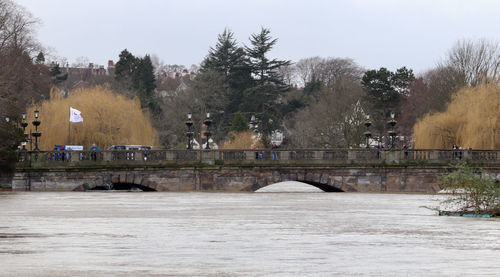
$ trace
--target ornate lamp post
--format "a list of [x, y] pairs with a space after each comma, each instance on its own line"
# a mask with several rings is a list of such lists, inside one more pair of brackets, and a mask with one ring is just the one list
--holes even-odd
[[371, 133], [369, 129], [369, 128], [372, 124], [370, 120], [370, 115], [366, 115], [366, 119], [364, 125], [365, 125], [367, 129], [368, 130], [364, 132], [364, 134], [366, 138], [366, 147], [368, 150], [369, 146], [369, 140], [372, 134]]
[[388, 131], [388, 133], [391, 138], [391, 149], [395, 148], [394, 147], [395, 141], [395, 137], [397, 134], [394, 128], [397, 122], [395, 119], [395, 113], [393, 112], [391, 112], [391, 118], [388, 122], [391, 128], [392, 129]]
[[22, 120], [21, 125], [23, 129], [23, 133], [25, 138], [25, 140], [22, 144], [23, 146], [23, 150], [26, 150], [26, 145], [29, 138], [29, 134], [27, 133], [26, 132], [26, 128], [28, 125], [27, 121], [26, 120], [26, 113], [22, 113]]
[[210, 118], [210, 113], [206, 113], [206, 118], [203, 123], [207, 126], [206, 131], [204, 133], [207, 139], [207, 144], [205, 149], [210, 149], [209, 142], [209, 140], [211, 135], [210, 128], [211, 123], [212, 125], [212, 120]]
[[255, 116], [256, 115], [252, 115], [250, 121], [250, 128], [253, 129], [251, 130], [255, 132], [257, 127], [257, 120]]
[[34, 113], [35, 119], [32, 123], [35, 127], [35, 132], [32, 132], [31, 134], [34, 138], [35, 136], [35, 151], [39, 151], [38, 144], [38, 138], [41, 137], [42, 133], [37, 130], [38, 126], [42, 123], [38, 120], [39, 115], [39, 111], [37, 110], [35, 110]]
[[187, 119], [185, 123], [187, 127], [188, 131], [186, 132], [187, 142], [187, 149], [190, 150], [192, 149], [192, 139], [194, 134], [191, 129], [193, 125], [192, 117], [192, 113], [188, 113], [187, 116], [188, 119]]

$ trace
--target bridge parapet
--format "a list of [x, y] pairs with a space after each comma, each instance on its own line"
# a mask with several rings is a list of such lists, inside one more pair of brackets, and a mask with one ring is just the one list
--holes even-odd
[[372, 149], [302, 149], [298, 150], [160, 150], [138, 151], [125, 150], [103, 151], [69, 151], [19, 152], [18, 168], [83, 167], [114, 166], [130, 166], [134, 167], [151, 166], [186, 166], [209, 165], [254, 166], [313, 166], [372, 165], [376, 166], [421, 164], [426, 165], [442, 165], [465, 162], [480, 165], [500, 165], [500, 150], [430, 150], [422, 149], [379, 151]]

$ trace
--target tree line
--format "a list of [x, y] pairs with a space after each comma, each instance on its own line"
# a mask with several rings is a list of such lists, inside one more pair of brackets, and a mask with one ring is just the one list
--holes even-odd
[[[500, 44], [485, 40], [459, 40], [435, 67], [416, 76], [411, 68], [403, 67], [392, 71], [384, 67], [376, 69], [365, 69], [350, 58], [330, 57], [308, 57], [295, 62], [273, 58], [270, 51], [278, 44], [278, 39], [272, 36], [270, 28], [263, 28], [250, 36], [247, 43], [238, 42], [233, 32], [225, 28], [196, 70], [196, 78], [178, 79], [166, 84], [158, 78], [159, 70], [170, 67], [159, 62], [155, 56], [146, 55], [142, 57], [135, 56], [126, 49], [121, 52], [113, 76], [95, 78], [89, 83], [93, 85], [106, 84], [116, 91], [130, 98], [138, 97], [143, 109], [149, 111], [152, 124], [157, 131], [159, 147], [185, 149], [186, 113], [193, 113], [195, 133], [198, 137], [202, 134], [201, 125], [206, 113], [210, 111], [214, 123], [212, 131], [216, 142], [223, 142], [237, 133], [247, 131], [251, 116], [255, 117], [254, 127], [261, 135], [261, 145], [268, 148], [271, 134], [277, 130], [284, 132], [285, 140], [282, 147], [299, 148], [361, 147], [363, 141], [364, 123], [368, 114], [373, 122], [374, 139], [383, 140], [387, 135], [387, 122], [390, 112], [396, 113], [398, 133], [407, 140], [401, 143], [411, 143], [415, 123], [429, 113], [444, 112], [455, 92], [464, 87], [474, 87], [484, 84], [498, 85], [500, 70]], [[12, 118], [10, 123], [0, 120], [2, 130], [0, 140], [2, 151], [11, 153], [22, 139], [12, 122], [20, 122], [19, 115], [31, 104], [48, 98], [51, 86], [63, 87], [72, 76], [65, 75], [57, 63], [53, 65], [46, 62], [42, 48], [36, 39], [34, 31], [38, 22], [29, 12], [9, 0], [0, 0], [0, 116]], [[10, 155], [1, 155], [5, 164]], [[161, 96], [159, 91], [164, 89], [170, 92]], [[171, 68], [185, 68], [174, 64]]]

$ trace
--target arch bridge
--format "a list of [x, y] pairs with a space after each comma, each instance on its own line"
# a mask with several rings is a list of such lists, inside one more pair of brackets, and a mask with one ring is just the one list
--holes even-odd
[[351, 191], [364, 192], [411, 192], [432, 193], [440, 190], [438, 179], [440, 175], [453, 170], [453, 164], [466, 163], [483, 169], [500, 178], [500, 150], [427, 150], [423, 149], [407, 150], [378, 151], [374, 149], [303, 149], [298, 150], [157, 150], [141, 151], [125, 150], [103, 151], [68, 151], [20, 152], [16, 173], [10, 180], [10, 187], [14, 190], [53, 191], [68, 190], [115, 189], [136, 189], [148, 191], [254, 191], [272, 184], [285, 181], [299, 181], [329, 192]]

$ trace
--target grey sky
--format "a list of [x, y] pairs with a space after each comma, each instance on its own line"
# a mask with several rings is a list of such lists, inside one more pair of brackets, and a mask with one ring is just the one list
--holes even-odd
[[420, 72], [433, 67], [446, 53], [458, 39], [486, 39], [500, 41], [500, 1], [492, 0], [409, 0], [355, 0], [351, 1], [289, 0], [259, 0], [247, 1], [225, 0], [151, 0], [147, 1], [131, 0], [15, 0], [43, 22], [38, 31], [38, 39], [46, 46], [54, 48], [59, 56], [66, 57], [71, 65], [79, 57], [84, 56], [95, 63], [105, 65], [109, 59], [116, 61], [121, 50], [126, 48], [135, 55], [155, 54], [167, 64], [199, 64], [216, 41], [217, 35], [227, 27], [231, 29], [240, 43], [248, 43], [249, 35], [260, 31], [261, 26], [270, 28], [273, 36], [279, 40], [272, 53], [274, 57], [296, 61], [302, 58], [314, 56], [329, 57], [349, 57], [367, 69], [386, 67], [393, 69], [406, 66]]

